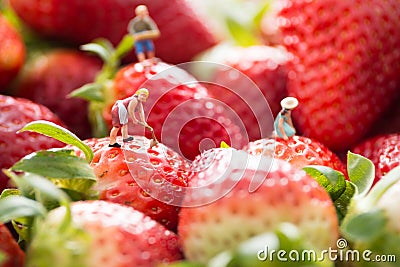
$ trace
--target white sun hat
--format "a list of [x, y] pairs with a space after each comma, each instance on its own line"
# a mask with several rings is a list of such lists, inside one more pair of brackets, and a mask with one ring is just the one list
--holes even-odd
[[291, 110], [297, 107], [299, 103], [297, 99], [298, 98], [292, 97], [285, 97], [280, 103], [283, 109]]

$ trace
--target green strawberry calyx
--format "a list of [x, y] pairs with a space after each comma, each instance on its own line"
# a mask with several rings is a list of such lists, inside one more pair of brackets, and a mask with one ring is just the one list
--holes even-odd
[[[72, 133], [66, 129], [51, 122], [41, 120], [32, 122], [23, 127], [19, 132], [30, 131], [42, 134], [54, 138], [67, 144], [75, 146], [84, 152], [86, 159], [77, 156], [73, 150], [63, 148], [38, 151], [32, 153], [24, 157], [8, 169], [2, 170], [10, 179], [15, 184], [16, 188], [9, 188], [2, 191], [0, 197], [0, 223], [11, 222], [19, 235], [20, 241], [30, 242], [35, 222], [40, 219], [45, 217], [48, 211], [61, 206], [65, 206], [69, 211], [69, 203], [73, 201], [98, 198], [98, 193], [91, 188], [98, 180], [89, 164], [93, 157], [93, 153], [91, 149]], [[70, 224], [67, 211], [66, 219], [60, 224], [66, 227]]]
[[[386, 211], [379, 207], [377, 205], [382, 196], [394, 185], [400, 181], [400, 166], [393, 169], [382, 178], [375, 185], [365, 196], [358, 198], [354, 198], [350, 204], [349, 209], [349, 213], [346, 217], [341, 226], [341, 230], [346, 237], [350, 240], [361, 243], [375, 243], [374, 246], [378, 251], [382, 251], [382, 249], [390, 248], [390, 246], [383, 245], [383, 243], [378, 240], [385, 240], [386, 243], [400, 242], [400, 236], [391, 234], [392, 230], [388, 226], [388, 221]], [[400, 255], [400, 250], [397, 249], [397, 253]], [[395, 205], [398, 203], [392, 203]], [[375, 245], [379, 246], [376, 248]]]
[[305, 166], [303, 169], [306, 173], [317, 181], [329, 194], [335, 206], [340, 223], [343, 220], [347, 213], [348, 207], [353, 198], [360, 198], [366, 195], [372, 186], [375, 174], [374, 164], [368, 159], [360, 155], [349, 152], [347, 156], [347, 171], [349, 179], [348, 181], [344, 174], [329, 167], [316, 165]]
[[126, 34], [115, 48], [107, 39], [97, 39], [90, 43], [81, 46], [81, 50], [92, 53], [100, 57], [103, 61], [103, 66], [101, 71], [97, 75], [94, 82], [86, 84], [75, 90], [69, 94], [69, 97], [77, 97], [89, 101], [89, 119], [92, 126], [93, 135], [96, 137], [103, 137], [108, 135], [108, 128], [104, 120], [102, 115], [104, 107], [106, 106], [115, 100], [112, 89], [114, 77], [120, 66], [122, 57], [132, 50], [134, 42], [132, 35]]

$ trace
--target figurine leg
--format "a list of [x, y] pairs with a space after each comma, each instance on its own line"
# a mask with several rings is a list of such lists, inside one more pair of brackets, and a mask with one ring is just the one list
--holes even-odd
[[143, 53], [137, 53], [137, 58], [139, 62], [143, 62], [145, 59], [145, 54]]
[[110, 141], [109, 146], [112, 147], [121, 147], [121, 145], [120, 145], [116, 142], [116, 138], [120, 129], [121, 128], [115, 127], [113, 127], [110, 132]]

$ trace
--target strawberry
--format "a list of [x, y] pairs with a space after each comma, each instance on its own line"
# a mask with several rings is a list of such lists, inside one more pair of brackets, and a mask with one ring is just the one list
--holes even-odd
[[298, 168], [302, 168], [308, 165], [321, 165], [330, 167], [340, 172], [345, 174], [346, 170], [345, 166], [338, 156], [324, 145], [318, 141], [305, 137], [296, 135], [287, 140], [281, 139], [269, 139], [267, 138], [258, 140], [251, 142], [242, 149], [253, 155], [261, 155], [268, 156], [287, 161]]
[[375, 166], [375, 177], [374, 184], [387, 174], [391, 170], [400, 164], [400, 134], [389, 134], [385, 135], [381, 135], [373, 137], [363, 141], [352, 149], [353, 152], [362, 155], [367, 158], [371, 160]]
[[[264, 124], [268, 121], [268, 114], [277, 115], [281, 108], [279, 102], [287, 95], [286, 88], [286, 82], [287, 76], [285, 64], [286, 60], [285, 54], [281, 49], [260, 45], [253, 45], [255, 46], [243, 47], [237, 46], [226, 50], [221, 61], [222, 65], [217, 66], [212, 78], [211, 79], [212, 84], [209, 87], [210, 94], [215, 98], [221, 101], [233, 109], [244, 123], [250, 140], [257, 140], [268, 135], [262, 131], [269, 126]], [[270, 116], [271, 121], [274, 119]]]
[[[65, 2], [61, 0], [40, 1], [10, 0], [10, 4], [25, 23], [42, 35], [58, 39], [75, 44], [82, 44], [90, 42], [96, 38], [106, 38], [116, 45], [127, 32], [127, 26], [129, 22], [135, 15], [134, 10], [137, 5], [144, 4], [148, 6], [150, 14], [158, 26], [161, 32], [161, 37], [155, 42], [156, 48], [156, 55], [166, 61], [172, 63], [185, 62], [191, 60], [193, 56], [215, 44], [216, 40], [210, 31], [204, 24], [187, 2], [178, 0], [170, 0], [166, 6], [163, 0], [148, 0], [144, 1], [134, 0], [119, 1], [113, 0], [107, 0], [84, 2], [77, 0]], [[191, 45], [181, 45], [187, 43]]]
[[[193, 162], [192, 167], [193, 174], [190, 178], [189, 186], [193, 191], [187, 191], [184, 198], [183, 207], [179, 215], [178, 234], [181, 238], [184, 255], [188, 260], [205, 263], [219, 252], [235, 248], [239, 243], [253, 236], [276, 229], [280, 223], [287, 222], [298, 226], [302, 236], [306, 237], [310, 244], [319, 249], [334, 247], [338, 234], [338, 222], [333, 204], [327, 192], [312, 178], [283, 160], [252, 156], [243, 151], [235, 150], [230, 148], [207, 150]], [[256, 180], [256, 187], [252, 186]]]
[[3, 262], [0, 259], [0, 266], [5, 267], [20, 267], [24, 266], [25, 256], [25, 254], [19, 246], [13, 237], [6, 225], [2, 224], [0, 224], [0, 255], [4, 253], [5, 258]]
[[[115, 96], [114, 100], [110, 102], [103, 112], [104, 119], [110, 123], [111, 119], [111, 106], [115, 100], [130, 96], [138, 89], [142, 87], [146, 88], [151, 92], [144, 106], [148, 124], [153, 127], [157, 138], [166, 145], [179, 152], [188, 159], [193, 160], [201, 151], [218, 146], [223, 140], [233, 147], [240, 148], [246, 143], [246, 135], [243, 128], [238, 126], [237, 118], [216, 100], [209, 97], [206, 88], [187, 72], [179, 67], [161, 62], [145, 68], [140, 63], [130, 64], [120, 69], [115, 76], [111, 95]], [[143, 133], [143, 129], [137, 128], [136, 134]]]
[[283, 44], [291, 55], [292, 59], [289, 68], [288, 94], [297, 98], [300, 104], [293, 116], [299, 131], [304, 135], [320, 141], [335, 151], [344, 151], [359, 142], [373, 126], [376, 121], [396, 98], [399, 94], [400, 50], [400, 34], [398, 30], [400, 26], [400, 2], [396, 0], [382, 1], [377, 0], [357, 1], [340, 1], [327, 0], [317, 1], [289, 0], [279, 14], [279, 21], [282, 33]]
[[[155, 221], [140, 212], [128, 207], [114, 203], [96, 200], [98, 201], [76, 202], [71, 204], [71, 222], [66, 228], [65, 223], [66, 210], [64, 206], [51, 211], [46, 217], [43, 223], [39, 224], [27, 252], [26, 266], [53, 266], [56, 261], [58, 266], [66, 267], [79, 266], [92, 267], [105, 266], [109, 267], [144, 266], [149, 267], [181, 259], [181, 254], [177, 236]], [[63, 223], [64, 231], [60, 228]]]
[[[91, 165], [98, 180], [93, 189], [98, 191], [100, 199], [130, 206], [142, 212], [162, 224], [170, 230], [176, 231], [178, 217], [180, 200], [179, 198], [169, 201], [164, 198], [168, 196], [154, 196], [155, 193], [167, 188], [166, 181], [173, 185], [180, 187], [187, 187], [188, 164], [184, 159], [171, 149], [160, 143], [150, 148], [148, 147], [150, 142], [147, 138], [140, 136], [134, 136], [134, 140], [121, 148], [114, 148], [108, 147], [109, 142], [109, 138], [94, 138], [83, 141], [92, 148], [94, 155]], [[147, 183], [141, 182], [141, 175], [145, 175], [148, 180], [154, 181], [154, 186], [152, 183], [148, 188]], [[140, 150], [145, 145], [147, 148]]]
[[[0, 160], [0, 169], [11, 167], [14, 163], [24, 156], [34, 151], [63, 146], [63, 143], [48, 137], [34, 133], [16, 133], [29, 122], [36, 120], [47, 120], [63, 126], [63, 122], [52, 112], [44, 106], [22, 98], [16, 98], [9, 96], [0, 95]], [[0, 176], [0, 191], [8, 186], [8, 178], [1, 171]]]
[[87, 113], [87, 102], [81, 99], [68, 98], [67, 95], [73, 90], [87, 83], [92, 82], [101, 68], [101, 61], [78, 50], [66, 49], [57, 49], [48, 51], [30, 60], [27, 67], [22, 74], [16, 86], [14, 94], [19, 97], [26, 98], [46, 106], [61, 118], [69, 128], [73, 132], [83, 139], [91, 137], [91, 131]]
[[0, 91], [4, 92], [17, 75], [22, 67], [25, 61], [25, 57], [26, 49], [21, 36], [17, 31], [6, 19], [1, 13], [0, 16], [0, 35], [2, 39], [0, 43]]

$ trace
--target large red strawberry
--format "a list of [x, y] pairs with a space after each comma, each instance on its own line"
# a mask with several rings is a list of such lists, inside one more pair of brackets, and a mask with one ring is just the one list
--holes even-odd
[[[52, 138], [51, 138], [35, 133], [27, 133], [29, 132], [16, 133], [29, 122], [37, 120], [47, 120], [63, 126], [65, 126], [56, 115], [44, 106], [22, 98], [16, 98], [9, 96], [0, 95], [0, 169], [11, 167], [13, 164], [24, 156], [38, 150], [42, 150], [54, 147], [60, 147], [64, 144]], [[0, 172], [0, 191], [9, 185], [8, 183], [8, 179], [3, 172]]]
[[156, 55], [167, 62], [176, 63], [189, 61], [198, 53], [210, 47], [216, 43], [215, 38], [186, 1], [172, 0], [167, 4], [162, 0], [131, 0], [119, 1], [115, 0], [87, 1], [74, 0], [66, 2], [61, 0], [43, 1], [11, 0], [9, 2], [19, 16], [31, 27], [43, 35], [63, 40], [70, 43], [81, 44], [90, 42], [100, 37], [109, 39], [114, 44], [118, 43], [127, 32], [127, 24], [135, 15], [134, 8], [141, 3], [147, 5], [151, 16], [158, 26], [161, 32], [161, 37], [156, 40]]
[[26, 266], [30, 267], [37, 266], [53, 266], [56, 262], [59, 267], [71, 267], [75, 266], [90, 267], [106, 266], [111, 267], [121, 267], [136, 266], [151, 267], [163, 263], [175, 261], [182, 258], [177, 235], [167, 229], [163, 226], [142, 213], [129, 207], [113, 203], [98, 200], [87, 202], [76, 202], [71, 205], [71, 222], [67, 223], [65, 219], [66, 213], [65, 207], [61, 207], [51, 211], [42, 223], [37, 225], [37, 229], [29, 246], [27, 253]]
[[70, 92], [79, 87], [94, 80], [101, 68], [101, 64], [100, 60], [81, 51], [69, 49], [57, 49], [45, 52], [39, 56], [35, 57], [29, 61], [27, 66], [22, 73], [15, 89], [14, 95], [28, 99], [46, 106], [60, 117], [68, 127], [73, 132], [83, 139], [91, 137], [91, 130], [87, 113], [88, 111], [87, 102], [81, 99], [66, 97]]
[[396, 134], [391, 134], [375, 136], [363, 141], [352, 149], [353, 152], [362, 155], [370, 160], [374, 163], [375, 167], [375, 177], [374, 184], [383, 177], [391, 170], [400, 164], [400, 133]]
[[259, 234], [275, 230], [280, 224], [285, 222], [295, 224], [310, 244], [317, 249], [326, 249], [330, 247], [334, 247], [338, 236], [338, 222], [333, 204], [327, 192], [312, 178], [283, 160], [252, 156], [243, 151], [231, 149], [213, 149], [204, 153], [193, 162], [193, 175], [188, 186], [194, 190], [186, 192], [179, 218], [178, 230], [185, 256], [188, 260], [205, 263], [212, 257], [222, 251], [233, 249], [241, 242]]
[[279, 20], [283, 36], [283, 44], [292, 56], [289, 72], [288, 93], [299, 99], [300, 105], [293, 114], [300, 133], [318, 140], [334, 150], [345, 150], [356, 144], [373, 127], [375, 122], [399, 94], [400, 52], [400, 34], [399, 30], [400, 2], [396, 0], [383, 1], [377, 0], [355, 1], [343, 1], [325, 0], [317, 1], [295, 0], [288, 0], [280, 15]]
[[0, 223], [0, 255], [4, 257], [4, 261], [0, 260], [0, 266], [5, 267], [20, 267], [24, 266], [25, 257], [25, 253], [23, 251], [19, 246], [9, 230], [6, 225]]
[[25, 57], [26, 49], [24, 44], [22, 38], [15, 28], [10, 24], [2, 14], [0, 14], [0, 34], [1, 38], [0, 47], [0, 92], [4, 92], [7, 88], [10, 83], [17, 75], [23, 65], [25, 61]]
[[296, 135], [287, 140], [281, 139], [269, 139], [267, 138], [258, 140], [251, 142], [242, 149], [253, 155], [261, 155], [268, 156], [287, 161], [299, 168], [302, 168], [308, 165], [321, 165], [330, 167], [344, 174], [347, 172], [345, 166], [336, 154], [330, 150], [323, 144], [315, 140], [305, 137]]
[[[134, 140], [126, 144], [121, 148], [114, 148], [108, 147], [109, 143], [109, 138], [96, 138], [85, 140], [85, 143], [90, 146], [94, 153], [94, 157], [91, 164], [98, 180], [93, 189], [98, 191], [100, 199], [131, 206], [149, 216], [153, 219], [159, 222], [172, 231], [176, 231], [180, 203], [182, 199], [178, 192], [174, 199], [167, 199], [169, 193], [173, 193], [173, 191], [167, 192], [175, 186], [181, 191], [181, 187], [186, 187], [188, 182], [189, 165], [181, 156], [171, 149], [160, 143], [150, 148], [150, 140], [141, 136], [134, 136]], [[118, 140], [121, 144], [123, 140]], [[143, 177], [147, 180], [142, 181]]]
[[284, 52], [277, 48], [259, 45], [256, 46], [227, 48], [221, 60], [222, 65], [216, 64], [215, 70], [211, 79], [211, 83], [208, 87], [211, 95], [225, 104], [234, 110], [244, 124], [250, 140], [256, 140], [267, 136], [271, 133], [266, 133], [267, 128], [272, 126], [273, 117], [278, 113], [281, 108], [279, 102], [287, 95], [286, 86], [287, 75], [285, 65], [287, 60]]
[[[236, 148], [240, 148], [249, 141], [244, 130], [240, 125], [240, 120], [228, 108], [209, 96], [205, 87], [186, 71], [177, 66], [170, 65], [159, 61], [157, 64], [146, 67], [139, 63], [127, 65], [118, 71], [115, 76], [111, 96], [115, 95], [114, 99], [107, 99], [110, 103], [105, 109], [103, 115], [107, 122], [111, 121], [110, 109], [115, 100], [130, 96], [138, 89], [142, 87], [146, 88], [151, 92], [144, 106], [148, 124], [154, 128], [157, 138], [166, 145], [179, 152], [188, 159], [192, 160], [202, 151], [219, 145], [223, 141]], [[136, 134], [143, 133], [143, 129], [136, 127]]]

